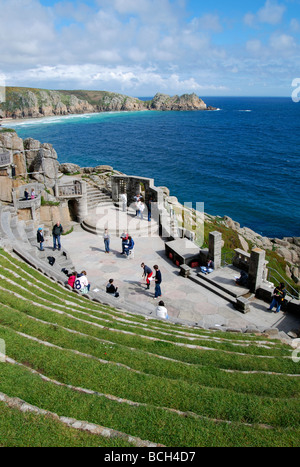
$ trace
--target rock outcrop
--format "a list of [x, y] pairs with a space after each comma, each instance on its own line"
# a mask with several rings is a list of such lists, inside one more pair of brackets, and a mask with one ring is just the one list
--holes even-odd
[[38, 141], [31, 138], [24, 139], [24, 148], [25, 156], [27, 167], [28, 172], [31, 173], [31, 177], [38, 182], [43, 183], [49, 188], [53, 188], [55, 184], [58, 174], [59, 163], [57, 159], [57, 154], [55, 150], [51, 144], [45, 143], [43, 144]]
[[17, 135], [15, 131], [10, 131], [0, 132], [0, 152], [9, 152], [11, 155], [11, 159], [16, 168], [16, 173], [25, 177], [27, 173], [31, 173], [31, 178], [41, 183], [45, 184], [47, 188], [53, 188], [58, 174], [59, 163], [57, 159], [57, 154], [52, 145], [47, 143], [43, 144], [38, 141], [31, 138], [28, 138], [24, 140]]
[[181, 110], [207, 110], [207, 106], [202, 99], [201, 99], [194, 93], [189, 95], [185, 94], [181, 96], [175, 96], [171, 97], [168, 95], [157, 93], [151, 102], [151, 109], [160, 110], [178, 111]]
[[273, 251], [283, 258], [283, 260], [287, 263], [285, 272], [288, 277], [293, 280], [296, 284], [300, 284], [300, 237], [286, 237], [282, 239], [265, 237], [260, 235], [252, 230], [246, 227], [241, 228], [239, 223], [235, 222], [229, 216], [224, 216], [222, 219], [223, 223], [229, 228], [237, 232], [243, 249], [248, 252], [249, 248], [249, 244], [267, 250]]
[[111, 111], [130, 111], [153, 110], [212, 110], [195, 94], [187, 94], [172, 97], [167, 95], [158, 93], [152, 100], [146, 101], [120, 94], [101, 91], [58, 91], [28, 88], [24, 88], [6, 87], [6, 102], [0, 104], [0, 118], [34, 118], [58, 115], [78, 114]]

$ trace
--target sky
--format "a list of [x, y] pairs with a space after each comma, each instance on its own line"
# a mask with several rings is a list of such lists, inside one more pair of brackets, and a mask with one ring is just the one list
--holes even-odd
[[0, 88], [7, 86], [23, 86], [50, 89], [87, 89], [111, 91], [138, 97], [150, 97], [159, 92], [172, 95], [194, 92], [200, 96], [291, 96], [293, 90], [292, 83], [300, 77], [300, 0], [216, 0], [211, 2], [200, 0], [59, 0], [0, 0]]

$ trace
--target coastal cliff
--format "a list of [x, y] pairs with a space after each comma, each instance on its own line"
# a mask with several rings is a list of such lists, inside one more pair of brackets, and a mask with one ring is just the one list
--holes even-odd
[[12, 87], [6, 87], [6, 101], [0, 104], [0, 118], [35, 118], [59, 115], [77, 114], [116, 111], [167, 110], [173, 111], [188, 110], [212, 110], [212, 108], [207, 106], [196, 94], [185, 94], [181, 96], [170, 96], [158, 93], [152, 100], [146, 101], [120, 94], [102, 91], [86, 91], [82, 90], [72, 91], [58, 91], [32, 88]]

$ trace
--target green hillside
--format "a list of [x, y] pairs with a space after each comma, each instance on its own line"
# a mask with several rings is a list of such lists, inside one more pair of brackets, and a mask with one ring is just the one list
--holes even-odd
[[[5, 343], [6, 362], [0, 363], [0, 446], [137, 446], [151, 443], [170, 447], [223, 446], [299, 446], [300, 422], [299, 399], [299, 365], [292, 361], [292, 349], [277, 340], [268, 340], [264, 337], [238, 333], [226, 333], [182, 326], [123, 312], [90, 300], [64, 288], [21, 261], [0, 250], [0, 337]], [[86, 431], [91, 426], [93, 433]]]

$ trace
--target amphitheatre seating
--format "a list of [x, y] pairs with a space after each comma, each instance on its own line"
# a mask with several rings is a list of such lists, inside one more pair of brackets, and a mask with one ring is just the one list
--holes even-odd
[[[5, 246], [11, 250], [29, 264], [50, 277], [65, 282], [66, 280], [66, 276], [61, 269], [74, 270], [74, 267], [68, 256], [67, 252], [63, 251], [59, 252], [57, 251], [53, 252], [51, 248], [46, 248], [44, 252], [39, 250], [36, 240], [36, 230], [33, 223], [34, 222], [25, 224], [25, 221], [19, 221], [14, 209], [9, 206], [0, 206], [0, 237]], [[53, 266], [50, 266], [48, 259], [49, 256], [54, 256], [56, 261]]]
[[180, 325], [124, 311], [95, 302], [73, 292], [46, 277], [28, 264], [0, 249], [0, 337], [5, 344], [4, 360], [6, 364], [1, 363], [0, 394], [0, 409], [5, 419], [0, 425], [1, 445], [114, 446], [178, 447], [215, 446], [299, 446], [300, 421], [299, 400], [299, 367], [292, 359], [292, 347], [261, 334], [233, 333]]

